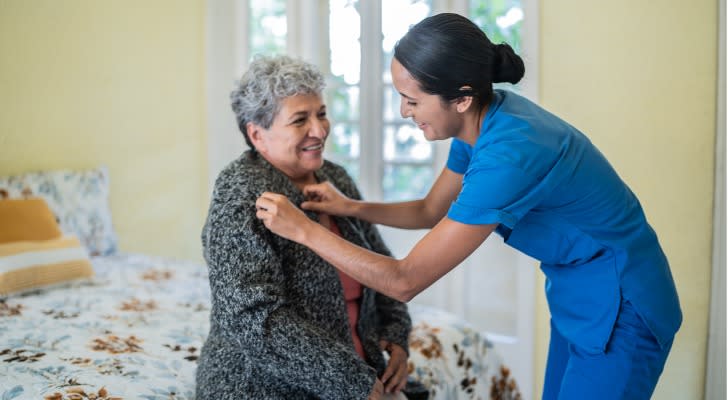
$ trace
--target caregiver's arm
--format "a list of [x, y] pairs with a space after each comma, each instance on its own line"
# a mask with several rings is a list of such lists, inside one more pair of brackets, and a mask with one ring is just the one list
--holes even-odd
[[469, 225], [460, 223], [445, 217], [422, 239], [415, 246], [405, 258], [400, 260], [385, 256], [354, 245], [309, 219], [284, 196], [267, 192], [261, 195], [256, 202], [258, 218], [262, 220], [267, 228], [279, 235], [308, 247], [330, 263], [363, 284], [395, 299], [406, 302], [436, 281], [459, 264], [479, 246], [490, 234], [498, 224], [482, 225]]
[[355, 200], [347, 197], [338, 191], [334, 186], [327, 182], [308, 186], [304, 189], [304, 193], [310, 200], [300, 204], [303, 209], [311, 210], [339, 216], [352, 216], [375, 224], [379, 224], [406, 229], [416, 229], [431, 228], [443, 218], [451, 204], [457, 196], [461, 188], [463, 175], [456, 173], [445, 167], [424, 199], [393, 203], [378, 203]]

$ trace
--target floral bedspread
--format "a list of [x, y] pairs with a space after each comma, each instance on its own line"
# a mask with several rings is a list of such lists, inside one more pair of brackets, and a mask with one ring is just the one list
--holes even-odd
[[[124, 254], [92, 258], [96, 276], [91, 280], [0, 299], [0, 400], [19, 399], [194, 399], [196, 360], [209, 328], [209, 286], [204, 265], [139, 255]], [[429, 386], [434, 399], [519, 399], [517, 385], [488, 342], [463, 321], [443, 311], [410, 305], [414, 326], [411, 338], [410, 374]]]

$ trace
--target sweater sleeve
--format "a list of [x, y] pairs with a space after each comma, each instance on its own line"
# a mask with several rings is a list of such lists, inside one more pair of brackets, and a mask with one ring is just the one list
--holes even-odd
[[330, 334], [294, 312], [286, 295], [283, 267], [271, 234], [255, 216], [254, 200], [241, 200], [241, 196], [230, 196], [225, 199], [213, 199], [204, 239], [205, 255], [209, 268], [215, 323], [229, 336], [245, 348], [247, 353], [257, 360], [256, 366], [273, 380], [323, 399], [359, 398], [365, 399], [373, 386], [376, 374], [353, 350], [335, 340]]

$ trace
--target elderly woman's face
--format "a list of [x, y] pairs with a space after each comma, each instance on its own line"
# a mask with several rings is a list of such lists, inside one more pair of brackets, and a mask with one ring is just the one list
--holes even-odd
[[326, 107], [320, 95], [298, 95], [286, 98], [282, 101], [280, 110], [269, 129], [256, 127], [257, 132], [252, 135], [253, 142], [259, 152], [274, 166], [284, 173], [295, 182], [300, 180], [305, 181], [314, 177], [313, 173], [323, 165], [323, 154], [325, 141], [329, 133], [330, 125], [326, 112]]

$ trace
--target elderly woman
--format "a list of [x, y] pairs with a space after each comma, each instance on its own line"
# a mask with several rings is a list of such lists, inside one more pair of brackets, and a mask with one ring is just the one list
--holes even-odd
[[[324, 160], [323, 151], [330, 127], [322, 97], [324, 79], [316, 68], [302, 61], [283, 56], [256, 58], [231, 95], [232, 105], [239, 126], [250, 149], [226, 167], [217, 178], [202, 239], [212, 293], [211, 328], [202, 350], [197, 371], [197, 399], [379, 399], [389, 393], [425, 399], [427, 391], [415, 382], [407, 382], [408, 335], [412, 326], [406, 305], [367, 288], [332, 267], [309, 249], [270, 233], [256, 216], [255, 200], [264, 191], [283, 193], [297, 205], [303, 201], [302, 187], [327, 180], [350, 197], [361, 198], [357, 188], [342, 167]], [[309, 217], [351, 242], [382, 254], [390, 254], [375, 227], [355, 218], [336, 218], [323, 214], [308, 213]]]

